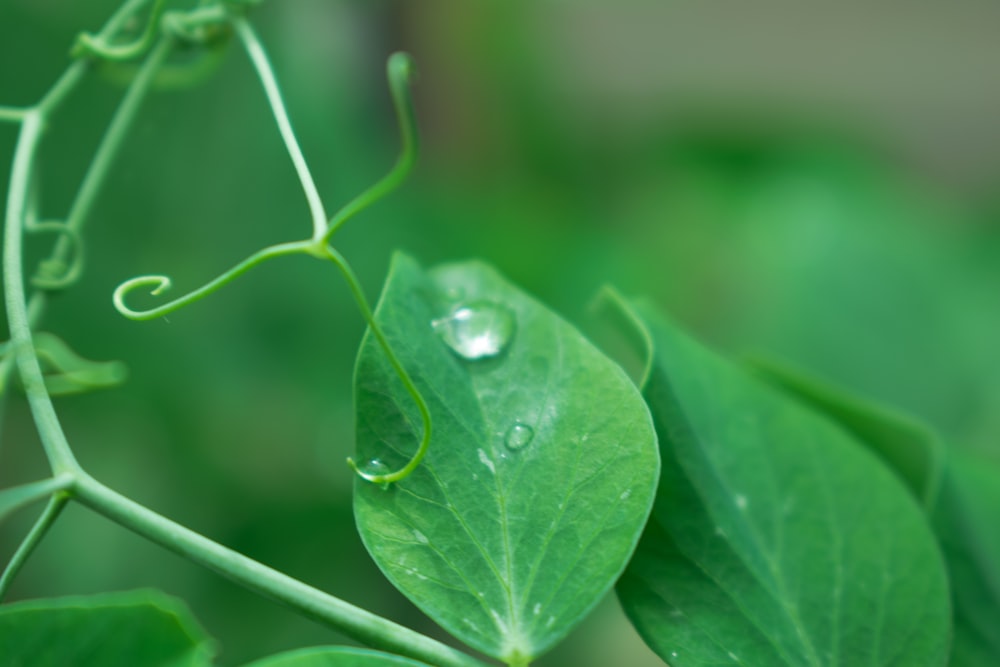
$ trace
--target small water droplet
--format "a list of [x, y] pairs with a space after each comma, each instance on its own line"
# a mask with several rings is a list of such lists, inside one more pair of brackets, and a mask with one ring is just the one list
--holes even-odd
[[487, 300], [478, 300], [457, 307], [446, 317], [432, 321], [432, 326], [446, 344], [457, 354], [468, 361], [494, 357], [501, 353], [509, 343], [514, 333], [515, 321], [513, 312], [503, 305]]
[[536, 603], [533, 607], [533, 614], [535, 615], [539, 615], [541, 611], [542, 607], [541, 603]]
[[[393, 470], [384, 462], [378, 458], [374, 458], [369, 460], [357, 468], [364, 478], [368, 478], [376, 476], [389, 474]], [[391, 488], [391, 483], [387, 482], [377, 483], [384, 490]]]
[[631, 497], [632, 491], [631, 489], [630, 489], [626, 489], [619, 497], [621, 501], [624, 501]]
[[534, 430], [529, 426], [521, 422], [517, 422], [507, 431], [504, 442], [507, 448], [513, 451], [518, 451], [530, 444], [534, 436]]
[[746, 510], [748, 505], [748, 499], [743, 494], [738, 494], [734, 497], [734, 501], [738, 509], [742, 510]]
[[428, 544], [429, 540], [423, 533], [418, 530], [414, 530], [413, 533], [414, 537], [419, 543], [424, 544]]

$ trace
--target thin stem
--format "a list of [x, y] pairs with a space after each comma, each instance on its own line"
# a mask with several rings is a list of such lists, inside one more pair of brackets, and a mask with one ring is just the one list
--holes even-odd
[[337, 230], [352, 217], [390, 193], [402, 184], [415, 164], [419, 150], [419, 138], [410, 87], [415, 76], [415, 67], [409, 55], [400, 51], [391, 55], [387, 63], [387, 76], [401, 137], [401, 153], [390, 172], [380, 180], [340, 209], [329, 222], [322, 236], [322, 243], [327, 243]]
[[64, 473], [58, 476], [0, 490], [0, 519], [4, 518], [9, 514], [21, 508], [34, 503], [70, 487], [74, 479], [72, 473]]
[[1, 603], [14, 579], [31, 554], [57, 519], [69, 498], [65, 492], [58, 492], [51, 497], [45, 509], [16, 551], [0, 577], [0, 601]]
[[4, 292], [9, 324], [11, 345], [42, 443], [54, 473], [80, 469], [71, 451], [45, 387], [44, 379], [33, 344], [23, 276], [22, 255], [23, 224], [26, 201], [30, 186], [30, 176], [42, 129], [42, 113], [36, 110], [27, 114], [21, 128], [12, 168], [5, 221], [5, 238], [3, 276], [4, 280]]
[[210, 540], [146, 508], [102, 485], [82, 472], [75, 488], [77, 499], [83, 504], [123, 526], [188, 559], [212, 570], [259, 594], [285, 604], [304, 615], [369, 645], [443, 667], [483, 667], [484, 663], [434, 640], [325, 593]]
[[22, 122], [24, 117], [28, 110], [26, 109], [2, 106], [0, 106], [0, 122], [7, 122], [18, 123]]
[[251, 24], [244, 17], [234, 17], [233, 24], [257, 72], [280, 133], [305, 193], [313, 221], [314, 239], [323, 236], [326, 227], [327, 215], [310, 171], [300, 148], [292, 127], [271, 65], [258, 37]]
[[324, 248], [326, 257], [339, 268], [349, 286], [353, 297], [369, 328], [407, 392], [414, 401], [421, 416], [423, 431], [421, 441], [416, 452], [405, 466], [391, 473], [377, 474], [362, 469], [351, 457], [346, 461], [358, 475], [370, 482], [388, 484], [402, 480], [414, 471], [419, 465], [429, 449], [432, 433], [432, 423], [428, 405], [407, 371], [399, 360], [374, 317], [373, 313], [361, 288], [360, 283], [350, 266], [340, 253], [327, 244]]
[[146, 27], [142, 35], [129, 44], [109, 44], [107, 39], [87, 33], [80, 33], [71, 52], [72, 57], [95, 56], [102, 59], [120, 61], [129, 60], [137, 57], [150, 48], [155, 39], [166, 4], [166, 0], [156, 0], [147, 22]]
[[172, 283], [169, 277], [160, 275], [139, 276], [123, 283], [116, 288], [113, 297], [114, 306], [124, 316], [134, 320], [149, 320], [171, 313], [211, 294], [256, 266], [271, 258], [288, 255], [309, 253], [311, 241], [298, 241], [270, 246], [255, 253], [224, 273], [197, 289], [162, 306], [142, 311], [131, 309], [125, 303], [126, 295], [137, 288], [151, 285], [155, 286], [150, 293], [155, 296], [170, 288]]
[[150, 87], [156, 72], [166, 59], [174, 45], [171, 37], [164, 37], [157, 44], [139, 70], [122, 99], [111, 120], [71, 206], [65, 223], [71, 231], [78, 233], [83, 225], [106, 178], [112, 163]]
[[[35, 107], [46, 116], [59, 107], [66, 96], [78, 85], [79, 81], [91, 66], [90, 62], [83, 60], [77, 60], [64, 73]], [[116, 11], [98, 34], [99, 39], [107, 39], [121, 29], [124, 25], [143, 5], [147, 4], [151, 0], [129, 0]]]

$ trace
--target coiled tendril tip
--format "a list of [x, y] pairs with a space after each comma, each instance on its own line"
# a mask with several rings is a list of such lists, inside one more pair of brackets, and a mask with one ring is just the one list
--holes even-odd
[[117, 287], [113, 294], [113, 302], [116, 309], [125, 317], [135, 320], [149, 320], [165, 313], [164, 309], [170, 306], [141, 311], [134, 310], [125, 304], [125, 296], [136, 289], [152, 285], [154, 286], [148, 293], [153, 296], [158, 296], [172, 287], [172, 281], [168, 276], [160, 275], [138, 276], [124, 282]]

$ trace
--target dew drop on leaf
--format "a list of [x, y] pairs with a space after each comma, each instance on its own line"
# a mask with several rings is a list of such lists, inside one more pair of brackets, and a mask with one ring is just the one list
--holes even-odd
[[493, 357], [501, 353], [511, 341], [515, 327], [515, 319], [511, 310], [496, 302], [485, 300], [479, 300], [456, 307], [448, 316], [433, 321], [432, 326], [441, 338], [456, 354], [467, 360], [475, 360]]
[[507, 448], [513, 451], [518, 451], [530, 444], [534, 436], [534, 432], [531, 427], [520, 422], [516, 422], [506, 433], [504, 442]]

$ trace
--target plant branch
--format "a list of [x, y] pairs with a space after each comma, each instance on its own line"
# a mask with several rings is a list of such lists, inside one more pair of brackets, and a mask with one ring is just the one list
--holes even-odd
[[484, 663], [428, 637], [338, 599], [210, 540], [199, 534], [171, 521], [104, 486], [81, 471], [75, 489], [76, 498], [83, 504], [123, 526], [188, 559], [212, 570], [259, 594], [287, 605], [304, 615], [369, 645], [443, 667], [483, 667]]
[[11, 352], [14, 356], [45, 452], [54, 474], [79, 469], [68, 444], [46, 389], [44, 379], [33, 344], [24, 284], [22, 258], [23, 220], [32, 167], [42, 132], [42, 116], [40, 111], [34, 110], [26, 115], [22, 124], [12, 168], [5, 219], [5, 244], [3, 258], [4, 295], [10, 331]]

